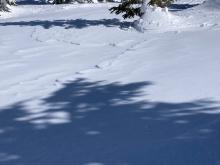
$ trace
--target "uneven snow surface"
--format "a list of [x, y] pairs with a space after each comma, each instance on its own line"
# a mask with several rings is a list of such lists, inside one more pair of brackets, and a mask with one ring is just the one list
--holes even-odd
[[220, 41], [220, 12], [218, 0], [203, 2], [203, 0], [179, 0], [169, 7], [169, 11], [157, 11], [160, 16], [160, 12], [165, 12], [163, 16], [158, 17], [151, 13], [151, 17], [146, 16], [147, 20], [159, 22], [150, 26], [149, 21], [141, 26], [142, 33], [134, 24], [132, 20], [123, 20], [120, 16], [110, 15], [108, 9], [115, 4], [99, 4], [49, 5], [22, 0], [18, 6], [11, 7], [11, 13], [0, 13], [0, 149], [0, 165], [7, 165], [220, 165]]

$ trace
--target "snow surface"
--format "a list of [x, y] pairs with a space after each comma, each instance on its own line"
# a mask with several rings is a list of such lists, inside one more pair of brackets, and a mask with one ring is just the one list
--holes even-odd
[[[155, 30], [155, 29], [162, 30], [160, 29], [166, 30], [166, 28], [168, 28], [172, 27], [175, 29], [180, 24], [180, 20], [182, 20], [176, 16], [172, 15], [168, 10], [168, 8], [162, 8], [153, 6], [149, 6], [148, 3], [146, 3], [142, 5], [142, 9], [144, 13], [144, 15], [137, 21], [135, 23], [137, 30], [143, 31], [152, 29]], [[181, 23], [183, 23], [182, 21]]]
[[204, 4], [209, 7], [214, 8], [218, 7], [219, 9], [220, 5], [219, 7], [220, 3], [220, 1], [218, 0], [208, 0], [210, 1], [206, 1]]
[[[159, 17], [160, 24], [149, 27], [147, 22], [142, 32], [137, 30], [132, 20], [123, 20], [120, 16], [110, 15], [108, 9], [115, 4], [110, 4], [45, 5], [35, 2], [22, 1], [18, 6], [11, 7], [11, 13], [1, 13], [0, 20], [0, 151], [0, 164], [5, 165], [165, 165], [220, 165], [220, 159], [220, 64], [219, 48], [220, 38], [220, 10], [210, 1], [205, 3], [201, 0], [180, 0], [169, 7], [170, 12], [162, 11], [172, 17]], [[151, 18], [156, 19], [153, 14]]]

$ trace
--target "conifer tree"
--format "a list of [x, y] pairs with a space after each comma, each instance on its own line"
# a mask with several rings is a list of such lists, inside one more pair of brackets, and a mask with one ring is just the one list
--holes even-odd
[[16, 0], [0, 0], [0, 11], [9, 11], [9, 7], [8, 9], [7, 5], [16, 5]]
[[[142, 13], [141, 9], [141, 5], [143, 2], [143, 0], [126, 0], [122, 2], [122, 3], [115, 7], [110, 8], [111, 13], [119, 14], [123, 13], [122, 17], [125, 19], [128, 18], [133, 18], [135, 16], [141, 16], [145, 13]], [[148, 5], [155, 6], [163, 8], [168, 6], [175, 0], [150, 0], [148, 3]]]
[[16, 0], [6, 0], [7, 4], [12, 5], [16, 5]]
[[6, 0], [0, 0], [0, 11], [9, 11], [9, 9], [8, 9]]
[[157, 6], [163, 8], [164, 8], [170, 5], [174, 0], [150, 0], [149, 5], [153, 6]]

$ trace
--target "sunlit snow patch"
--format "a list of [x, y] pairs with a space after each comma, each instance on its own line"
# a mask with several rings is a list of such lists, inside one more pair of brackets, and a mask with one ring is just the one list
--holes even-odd
[[135, 22], [135, 26], [138, 30], [142, 31], [147, 30], [160, 30], [158, 31], [170, 30], [178, 26], [178, 25], [180, 21], [178, 18], [179, 17], [172, 14], [168, 11], [168, 8], [163, 8], [152, 6], [147, 5], [149, 4], [144, 4], [141, 10], [142, 10], [144, 14], [139, 20]]

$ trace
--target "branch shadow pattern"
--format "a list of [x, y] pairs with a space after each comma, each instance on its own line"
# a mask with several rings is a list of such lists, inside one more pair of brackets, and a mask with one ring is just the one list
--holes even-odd
[[112, 18], [114, 19], [109, 19], [91, 20], [84, 19], [66, 20], [55, 20], [51, 21], [45, 20], [25, 21], [11, 22], [6, 22], [0, 23], [0, 26], [39, 26], [44, 28], [45, 29], [49, 29], [53, 27], [62, 27], [66, 29], [70, 29], [72, 28], [79, 29], [96, 26], [101, 26], [112, 27], [129, 28], [130, 26], [134, 26], [132, 22], [124, 21], [118, 20], [120, 19]]
[[[67, 165], [71, 164], [76, 165], [149, 165], [219, 165], [220, 161], [220, 115], [214, 112], [219, 109], [213, 101], [207, 100], [201, 100], [182, 103], [154, 102], [146, 100], [138, 101], [133, 99], [143, 95], [142, 89], [153, 84], [150, 82], [138, 82], [126, 84], [101, 82], [101, 81], [93, 82], [86, 79], [78, 79], [64, 84], [63, 88], [55, 92], [50, 96], [42, 101], [42, 104], [49, 108], [38, 111], [26, 107], [24, 103], [18, 103], [0, 111], [0, 161], [1, 165], [62, 165]], [[63, 122], [59, 122], [61, 117]]]

